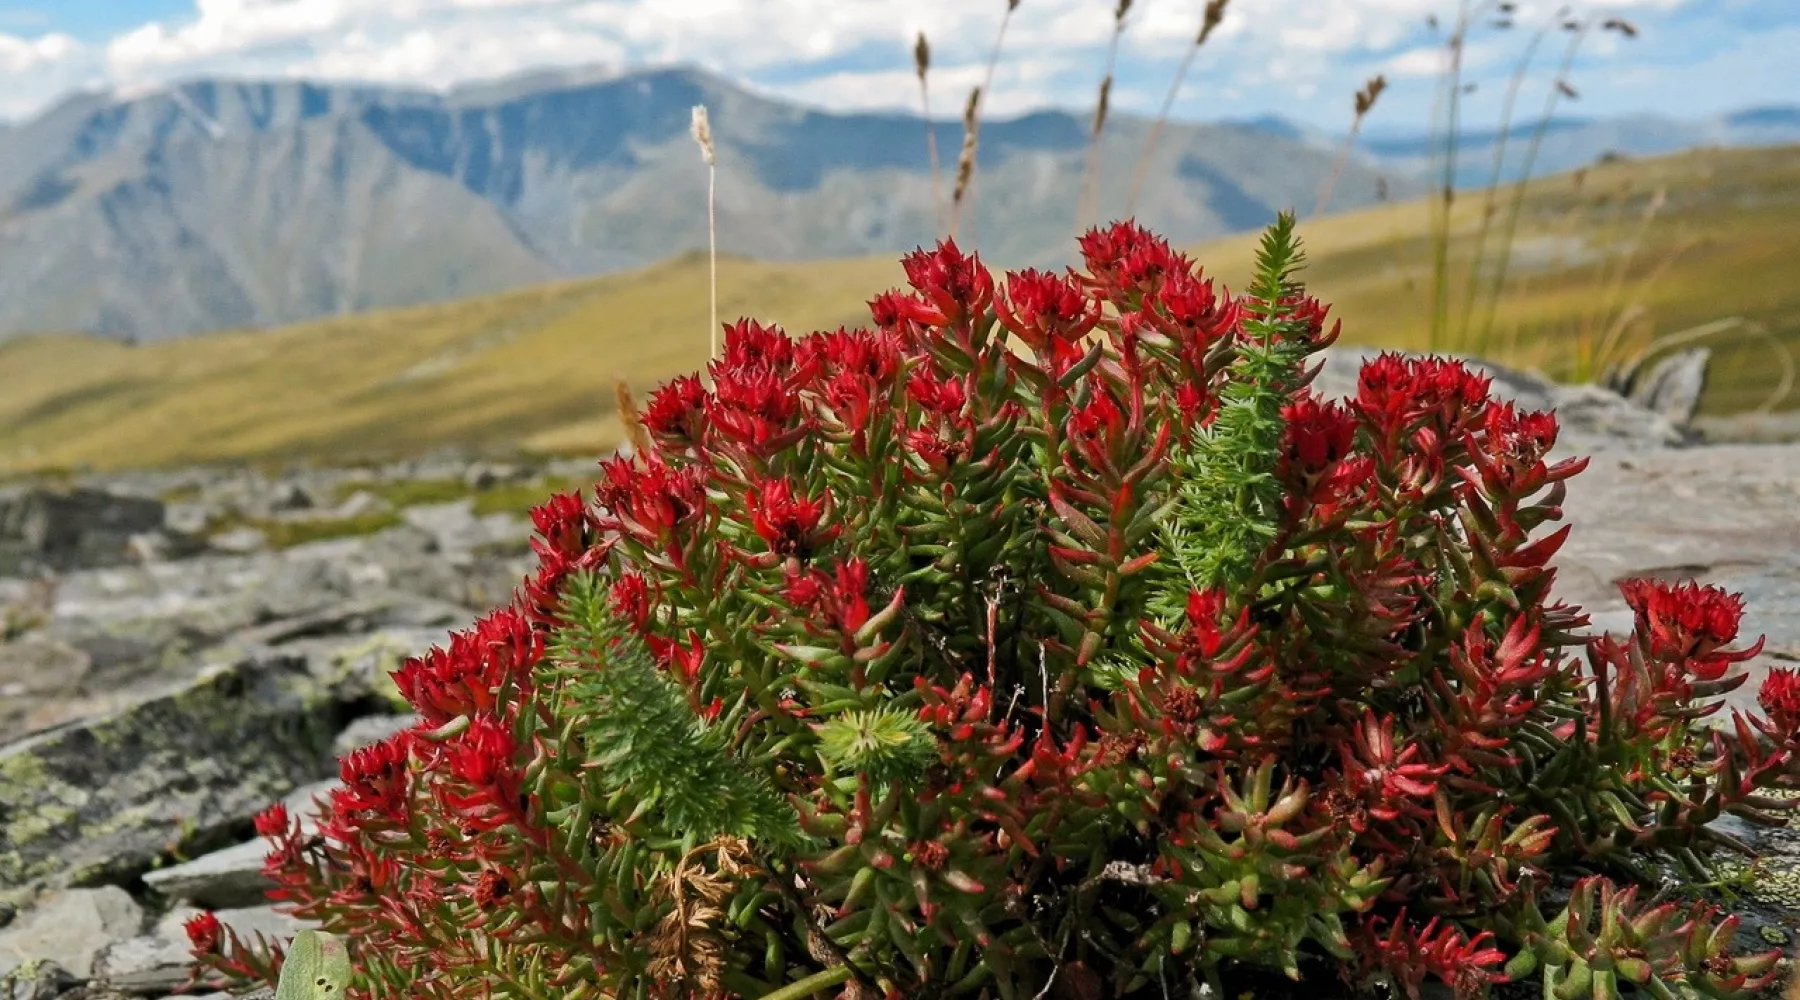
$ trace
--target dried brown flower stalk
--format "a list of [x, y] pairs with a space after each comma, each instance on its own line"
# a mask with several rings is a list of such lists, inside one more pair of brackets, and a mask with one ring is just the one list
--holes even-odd
[[919, 31], [914, 49], [915, 70], [919, 83], [923, 117], [924, 117], [931, 177], [934, 220], [934, 235], [942, 233], [944, 221], [941, 194], [941, 171], [934, 123], [931, 116], [928, 83], [928, 74], [930, 63], [930, 48], [925, 32]]
[[1186, 53], [1166, 95], [1160, 112], [1152, 128], [1138, 163], [1126, 209], [1126, 216], [1134, 214], [1137, 199], [1141, 191], [1152, 155], [1168, 120], [1172, 107], [1199, 50], [1221, 23], [1230, 0], [1208, 0], [1203, 12], [1202, 23], [1195, 40]]

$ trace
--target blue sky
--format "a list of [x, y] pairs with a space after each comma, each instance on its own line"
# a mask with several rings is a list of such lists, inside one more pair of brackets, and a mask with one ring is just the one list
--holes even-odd
[[[79, 87], [130, 91], [204, 74], [373, 81], [437, 88], [549, 66], [600, 64], [618, 69], [681, 62], [702, 66], [759, 91], [832, 108], [918, 108], [910, 51], [915, 32], [925, 30], [935, 50], [931, 97], [936, 113], [952, 115], [982, 74], [1006, 0], [0, 0], [0, 118], [27, 118]], [[1230, 0], [1224, 25], [1201, 52], [1174, 109], [1182, 119], [1242, 118], [1272, 113], [1337, 131], [1348, 123], [1353, 90], [1375, 72], [1387, 73], [1391, 85], [1369, 124], [1372, 130], [1416, 130], [1426, 124], [1442, 48], [1425, 25], [1428, 14], [1453, 24], [1462, 0]], [[1564, 111], [1604, 116], [1649, 111], [1694, 118], [1751, 105], [1800, 102], [1800, 0], [1589, 0], [1576, 11], [1626, 19], [1639, 30], [1635, 41], [1599, 31], [1585, 39], [1572, 79], [1582, 98]], [[1008, 32], [989, 107], [1001, 115], [1043, 106], [1090, 107], [1104, 60], [1114, 0], [1022, 0]], [[1122, 36], [1114, 106], [1153, 114], [1195, 32], [1204, 0], [1136, 0]], [[1562, 4], [1551, 0], [1521, 0], [1514, 30], [1472, 30], [1468, 47], [1472, 122], [1490, 117], [1531, 32]], [[1566, 36], [1554, 33], [1540, 49], [1523, 106], [1539, 107]]]

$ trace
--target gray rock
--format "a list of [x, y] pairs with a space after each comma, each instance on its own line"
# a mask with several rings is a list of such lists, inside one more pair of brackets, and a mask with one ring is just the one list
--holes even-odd
[[267, 548], [267, 535], [254, 527], [241, 526], [211, 535], [207, 541], [212, 548], [222, 552], [247, 553], [260, 551]]
[[18, 966], [8, 973], [0, 975], [0, 1000], [54, 1000], [81, 981], [54, 960], [33, 960]]
[[133, 534], [160, 529], [164, 522], [164, 506], [154, 498], [118, 495], [102, 490], [78, 488], [65, 493], [38, 487], [0, 504], [0, 538], [20, 544], [27, 560], [57, 569], [116, 564], [126, 559], [126, 542]]
[[392, 509], [392, 504], [367, 490], [358, 490], [349, 496], [332, 512], [332, 516], [338, 519], [350, 519], [383, 513]]
[[149, 934], [113, 943], [100, 950], [94, 961], [93, 979], [109, 989], [138, 996], [163, 996], [171, 993], [190, 980], [193, 970], [192, 955], [185, 935], [173, 938]]
[[1677, 426], [1684, 426], [1692, 420], [1704, 390], [1711, 350], [1702, 346], [1679, 351], [1661, 359], [1645, 374], [1638, 378], [1633, 372], [1626, 376], [1624, 393], [1631, 401], [1653, 412], [1661, 414]]
[[0, 872], [0, 890], [42, 881], [55, 885], [84, 885], [127, 878], [147, 870], [166, 853], [215, 845], [228, 830], [239, 829], [270, 801], [331, 771], [330, 743], [338, 728], [338, 710], [298, 656], [260, 655], [219, 666], [162, 694], [84, 722], [65, 725], [0, 749]]
[[1761, 677], [1774, 665], [1800, 666], [1800, 445], [1723, 445], [1645, 453], [1597, 455], [1569, 484], [1563, 514], [1574, 529], [1553, 562], [1559, 570], [1554, 596], [1581, 605], [1595, 620], [1595, 627], [1622, 634], [1631, 628], [1630, 614], [1616, 585], [1623, 578], [1646, 577], [1714, 584], [1744, 595], [1745, 612], [1740, 631], [1740, 645], [1768, 636], [1763, 655], [1743, 665], [1753, 680], [1728, 697], [1728, 703], [1750, 707]]
[[[206, 854], [189, 862], [145, 872], [143, 879], [148, 886], [166, 898], [182, 900], [211, 909], [250, 907], [263, 902], [267, 890], [274, 884], [261, 873], [269, 844], [258, 838]], [[329, 794], [337, 782], [328, 780], [310, 784], [294, 791], [282, 799], [292, 817], [298, 820], [303, 831], [310, 832], [317, 830], [318, 809], [315, 799]]]
[[69, 890], [48, 894], [22, 913], [12, 926], [0, 932], [0, 975], [34, 960], [46, 959], [56, 962], [76, 977], [89, 978], [97, 954], [111, 943], [137, 936], [143, 930], [144, 912], [121, 888], [109, 886]]
[[[303, 920], [280, 911], [271, 905], [263, 905], [219, 909], [212, 911], [221, 924], [236, 934], [241, 941], [254, 945], [262, 941], [285, 943], [301, 930], [318, 927], [316, 923]], [[181, 941], [186, 939], [184, 923], [200, 911], [192, 907], [178, 906], [160, 919], [152, 930], [153, 934]]]
[[420, 718], [415, 714], [401, 715], [380, 715], [363, 717], [354, 721], [339, 734], [333, 745], [333, 752], [341, 759], [362, 748], [382, 741], [418, 724]]

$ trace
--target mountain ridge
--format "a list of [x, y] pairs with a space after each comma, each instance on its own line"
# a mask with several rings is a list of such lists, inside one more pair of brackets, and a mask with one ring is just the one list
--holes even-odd
[[[593, 68], [539, 72], [442, 91], [293, 80], [198, 79], [129, 94], [73, 94], [37, 117], [0, 131], [0, 337], [37, 332], [84, 332], [150, 342], [223, 328], [252, 328], [494, 292], [536, 282], [616, 273], [706, 246], [705, 170], [688, 134], [690, 108], [706, 103], [719, 147], [718, 224], [722, 252], [780, 261], [893, 253], [932, 241], [936, 227], [921, 117], [900, 112], [836, 113], [765, 97], [698, 69], [676, 66], [622, 73]], [[1151, 124], [1120, 114], [1108, 126], [1101, 159], [1101, 219], [1133, 214], [1178, 242], [1192, 243], [1265, 224], [1280, 209], [1310, 205], [1335, 156], [1335, 137], [1271, 116], [1235, 122], [1174, 122], [1164, 131], [1136, 205], [1127, 197]], [[1013, 267], [1070, 261], [1089, 123], [1083, 114], [1047, 110], [983, 123], [981, 161], [963, 234], [990, 259]], [[1418, 149], [1375, 135], [1338, 182], [1333, 208], [1350, 209], [1423, 191]], [[960, 121], [931, 122], [945, 166], [945, 191], [962, 139]], [[1782, 109], [1749, 109], [1741, 129], [1765, 133], [1789, 127]], [[1545, 161], [1573, 155], [1560, 138]]]

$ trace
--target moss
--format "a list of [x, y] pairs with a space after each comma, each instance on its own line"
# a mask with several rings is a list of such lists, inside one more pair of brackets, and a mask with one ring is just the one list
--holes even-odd
[[485, 516], [499, 513], [528, 514], [532, 508], [543, 503], [555, 492], [591, 492], [593, 477], [577, 478], [560, 478], [537, 479], [524, 483], [501, 485], [477, 492], [474, 503], [474, 513]]
[[453, 502], [469, 496], [473, 491], [461, 481], [448, 479], [404, 479], [385, 482], [345, 482], [336, 487], [333, 495], [336, 502], [342, 502], [359, 492], [365, 492], [385, 500], [394, 507]]
[[210, 536], [241, 527], [249, 527], [262, 532], [270, 548], [281, 550], [312, 542], [339, 538], [367, 536], [403, 524], [400, 514], [390, 511], [377, 511], [341, 518], [281, 520], [235, 517], [221, 518], [209, 524], [206, 533]]

